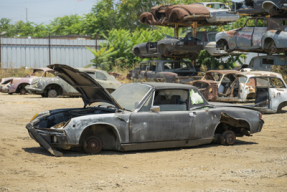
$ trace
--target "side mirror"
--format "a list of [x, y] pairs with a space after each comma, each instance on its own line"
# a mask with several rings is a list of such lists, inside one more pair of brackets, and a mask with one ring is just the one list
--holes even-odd
[[153, 106], [151, 109], [152, 112], [160, 112], [160, 106]]

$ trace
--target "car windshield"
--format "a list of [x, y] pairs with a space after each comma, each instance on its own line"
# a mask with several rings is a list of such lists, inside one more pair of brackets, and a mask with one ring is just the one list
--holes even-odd
[[147, 85], [143, 84], [136, 84], [130, 83], [132, 84], [127, 84], [123, 85], [117, 89], [111, 94], [113, 97], [118, 103], [122, 108], [132, 111], [137, 108], [137, 107], [147, 93], [150, 91], [151, 87]]
[[192, 70], [194, 69], [193, 65], [189, 62], [174, 62], [170, 61], [172, 62], [165, 62], [164, 65], [164, 71], [172, 71], [187, 70]]
[[42, 77], [42, 76], [44, 72], [43, 70], [34, 70], [32, 74], [30, 75], [33, 76]]
[[222, 74], [213, 72], [210, 72], [205, 74], [205, 78], [206, 80], [210, 80], [219, 82], [221, 80], [222, 76]]

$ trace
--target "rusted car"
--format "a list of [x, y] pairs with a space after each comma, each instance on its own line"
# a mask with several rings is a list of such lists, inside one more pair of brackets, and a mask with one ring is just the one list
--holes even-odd
[[198, 89], [204, 97], [206, 100], [210, 101], [214, 101], [218, 96], [218, 83], [214, 81], [208, 80], [197, 80], [187, 84], [192, 85], [198, 88]]
[[[48, 66], [57, 71], [59, 76], [72, 85], [82, 94], [82, 98], [84, 102], [84, 108], [64, 109], [60, 109], [42, 112], [35, 115], [26, 127], [31, 137], [52, 154], [56, 156], [64, 155], [56, 149], [72, 149], [79, 148], [90, 154], [96, 154], [101, 152], [101, 150], [115, 150], [124, 151], [169, 148], [186, 147], [208, 144], [214, 141], [220, 141], [221, 144], [227, 145], [231, 145], [235, 143], [236, 137], [249, 136], [253, 133], [260, 132], [264, 123], [261, 113], [252, 109], [243, 106], [217, 103], [211, 104], [206, 101], [194, 86], [170, 83], [135, 83], [125, 84], [114, 91], [111, 95], [97, 82], [87, 74], [65, 65], [56, 65]], [[89, 106], [96, 102], [101, 102], [93, 106]]]
[[220, 25], [229, 23], [234, 22], [239, 19], [239, 15], [231, 14], [226, 13], [231, 9], [222, 3], [212, 2], [206, 2], [204, 3], [197, 3], [185, 5], [170, 5], [158, 6], [151, 8], [151, 12], [145, 12], [141, 14], [140, 18], [141, 22], [150, 25], [166, 25], [176, 22], [180, 26], [184, 23], [188, 23], [195, 20], [202, 26], [207, 25]]
[[273, 55], [269, 56], [268, 55], [264, 56], [261, 56], [253, 57], [249, 63], [249, 65], [247, 69], [262, 71], [271, 71], [276, 67], [287, 68], [287, 56], [285, 55]]
[[158, 42], [152, 42], [142, 43], [135, 46], [132, 50], [133, 54], [141, 58], [149, 57], [153, 58], [154, 57], [183, 57], [188, 58], [195, 59], [199, 56], [198, 55], [203, 48], [203, 42], [199, 39], [195, 37], [193, 37], [191, 32], [188, 32], [184, 38], [179, 38], [179, 39], [172, 37], [168, 37]]
[[232, 13], [236, 13], [254, 15], [269, 15], [271, 16], [282, 15], [286, 14], [287, 8], [287, 0], [271, 0], [273, 1], [267, 0], [232, 0], [233, 5], [232, 6]]
[[202, 79], [194, 81], [188, 84], [195, 86], [200, 90], [207, 100], [212, 101], [214, 101], [218, 96], [219, 95], [225, 95], [229, 90], [230, 85], [235, 81], [236, 77], [235, 75], [241, 71], [231, 70], [210, 70], [205, 73], [205, 74], [202, 78]]
[[255, 103], [251, 106], [259, 110], [263, 113], [272, 113], [281, 112], [283, 107], [287, 106], [287, 89], [286, 84], [283, 79], [281, 74], [272, 72], [260, 71], [251, 71], [249, 72], [243, 72], [236, 74], [236, 79], [229, 87], [229, 91], [224, 95], [220, 95], [215, 101], [226, 102], [242, 102], [251, 101]]
[[229, 53], [223, 50], [220, 50], [216, 45], [215, 37], [217, 33], [217, 32], [200, 31], [196, 33], [196, 37], [203, 41], [204, 45], [204, 49], [212, 56], [217, 57], [227, 56], [231, 55], [235, 56], [243, 54], [243, 52], [235, 51]]
[[196, 33], [196, 38], [192, 36], [191, 32], [187, 33], [185, 37], [176, 39], [176, 38], [168, 36], [164, 39], [158, 42], [148, 42], [139, 44], [133, 47], [132, 51], [134, 55], [143, 58], [171, 57], [181, 57], [193, 59], [197, 58], [199, 53], [202, 49], [206, 49], [210, 55], [217, 57], [232, 55], [240, 55], [244, 53], [236, 51], [229, 53], [216, 47], [215, 36], [218, 33], [216, 32], [201, 31]]
[[[53, 74], [53, 76], [49, 77], [44, 77], [33, 79], [31, 85], [25, 87], [26, 89], [29, 93], [38, 94], [42, 95], [44, 97], [56, 97], [60, 95], [67, 96], [81, 96], [81, 94], [69, 84], [65, 81], [58, 77]], [[79, 68], [79, 71], [84, 72], [88, 74], [93, 78], [97, 80], [97, 82], [101, 84], [101, 86], [105, 88], [108, 92], [112, 92], [122, 84], [113, 77], [106, 72], [101, 70], [90, 68]]]
[[4, 93], [8, 93], [11, 94], [15, 93], [26, 94], [25, 86], [30, 85], [33, 80], [34, 79], [40, 77], [47, 77], [54, 76], [53, 74], [53, 70], [48, 68], [34, 68], [32, 74], [25, 77], [15, 77], [3, 78], [0, 85], [0, 91]]
[[210, 25], [217, 24], [225, 24], [233, 22], [235, 22], [239, 19], [239, 15], [234, 14], [230, 14], [231, 8], [225, 4], [220, 2], [202, 2], [197, 4], [203, 4], [210, 12], [211, 16], [210, 18], [206, 18], [206, 20]]
[[130, 74], [131, 80], [148, 81], [164, 82], [177, 83], [185, 83], [196, 80], [196, 79], [200, 79], [202, 77], [196, 76], [197, 72], [195, 68], [193, 67], [192, 63], [187, 61], [181, 60], [150, 60], [148, 61], [144, 61], [140, 63], [140, 67], [133, 70], [129, 72]]
[[216, 43], [219, 48], [228, 52], [235, 51], [233, 50], [241, 51], [245, 51], [263, 53], [267, 53], [269, 54], [287, 52], [287, 18], [276, 18], [260, 17], [255, 18], [251, 18], [247, 20], [243, 28], [236, 29], [229, 31], [225, 31], [221, 32], [216, 35]]

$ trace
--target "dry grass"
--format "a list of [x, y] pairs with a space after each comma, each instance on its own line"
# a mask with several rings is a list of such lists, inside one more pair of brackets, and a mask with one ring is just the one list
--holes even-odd
[[14, 77], [25, 77], [26, 75], [30, 75], [32, 73], [32, 69], [31, 68], [27, 69], [26, 69], [23, 67], [16, 69], [18, 68], [14, 68], [13, 67], [9, 68], [5, 68], [7, 69], [1, 68], [0, 69], [0, 80], [1, 78]]
[[284, 78], [285, 84], [287, 81], [287, 66], [279, 66], [277, 65], [276, 67], [276, 65], [272, 67], [272, 71], [274, 71], [274, 72], [282, 74], [283, 80]]

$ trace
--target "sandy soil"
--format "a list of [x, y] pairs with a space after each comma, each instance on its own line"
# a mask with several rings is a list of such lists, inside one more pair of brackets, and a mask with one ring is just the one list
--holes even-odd
[[261, 133], [254, 134], [253, 137], [247, 137], [239, 138], [235, 146], [224, 146], [213, 144], [190, 148], [163, 150], [153, 150], [141, 152], [120, 152], [106, 151], [99, 155], [88, 155], [82, 152], [74, 152], [68, 151], [64, 153], [64, 157], [57, 158], [52, 156], [29, 137], [25, 127], [35, 113], [50, 109], [70, 107], [83, 107], [82, 98], [60, 98], [52, 99], [31, 95], [9, 95], [0, 93], [0, 127], [1, 131], [0, 142], [0, 191], [200, 191], [277, 191], [287, 191], [287, 114], [263, 115], [265, 124]]

